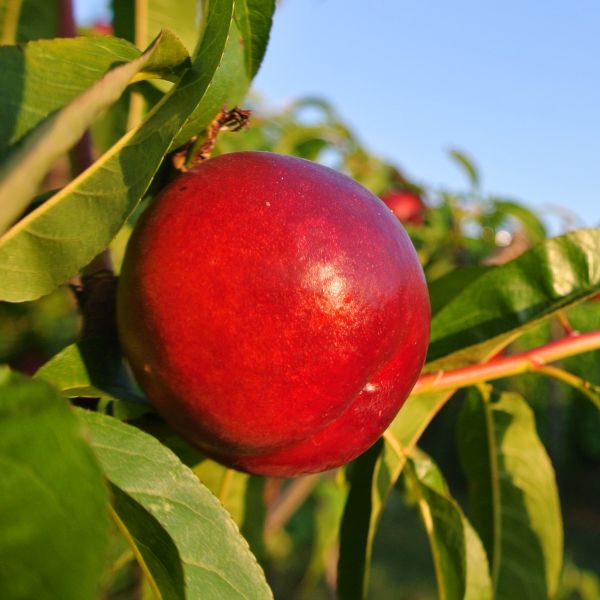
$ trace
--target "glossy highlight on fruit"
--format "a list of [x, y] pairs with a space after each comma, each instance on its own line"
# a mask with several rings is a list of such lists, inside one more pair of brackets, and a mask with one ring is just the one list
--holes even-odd
[[140, 385], [165, 420], [187, 440], [209, 456], [243, 471], [274, 476], [291, 476], [334, 468], [356, 457], [375, 442], [400, 409], [420, 373], [428, 344], [430, 313], [426, 284], [414, 248], [399, 222], [378, 198], [347, 176], [303, 159], [262, 152], [238, 152], [212, 158], [170, 184], [144, 213], [131, 238], [122, 270], [118, 299], [118, 319], [122, 346]]

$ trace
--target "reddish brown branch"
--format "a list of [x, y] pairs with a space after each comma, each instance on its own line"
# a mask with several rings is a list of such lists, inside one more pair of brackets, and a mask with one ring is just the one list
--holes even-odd
[[72, 4], [72, 0], [57, 0], [58, 18], [58, 37], [75, 37], [77, 34], [73, 8]]
[[413, 389], [413, 394], [420, 394], [436, 391], [452, 390], [482, 382], [511, 376], [528, 372], [534, 372], [546, 364], [560, 360], [564, 358], [593, 350], [600, 349], [600, 330], [585, 333], [568, 335], [559, 340], [551, 342], [543, 346], [509, 356], [497, 356], [487, 362], [469, 366], [449, 371], [442, 371], [422, 375]]
[[[83, 327], [82, 338], [100, 336], [113, 335], [116, 330], [114, 310], [116, 286], [116, 280], [112, 271], [112, 263], [109, 252], [105, 250], [93, 260], [84, 270], [79, 284], [71, 285], [74, 291], [83, 316]], [[95, 160], [90, 132], [86, 131], [74, 148], [70, 151], [71, 161], [71, 173], [74, 178], [92, 165]], [[57, 0], [58, 18], [58, 36], [63, 37], [73, 37], [77, 35], [77, 30], [73, 9], [72, 0]]]

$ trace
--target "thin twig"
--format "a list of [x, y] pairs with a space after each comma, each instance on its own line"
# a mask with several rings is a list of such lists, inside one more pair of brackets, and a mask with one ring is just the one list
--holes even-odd
[[600, 387], [569, 372], [554, 366], [546, 365], [547, 366], [538, 367], [537, 372], [548, 376], [563, 382], [569, 385], [584, 395], [594, 403], [596, 407], [600, 409]]
[[310, 494], [318, 482], [321, 476], [320, 474], [312, 474], [296, 479], [290, 483], [282, 493], [273, 503], [269, 509], [265, 518], [264, 529], [264, 534], [269, 535], [278, 532], [302, 504]]
[[548, 363], [555, 362], [564, 358], [593, 350], [600, 349], [600, 330], [585, 333], [569, 335], [561, 339], [527, 351], [508, 356], [498, 356], [486, 362], [448, 371], [441, 371], [434, 373], [428, 373], [421, 376], [413, 389], [412, 394], [420, 394], [437, 391], [452, 390], [482, 382], [511, 376], [528, 372], [535, 372]]

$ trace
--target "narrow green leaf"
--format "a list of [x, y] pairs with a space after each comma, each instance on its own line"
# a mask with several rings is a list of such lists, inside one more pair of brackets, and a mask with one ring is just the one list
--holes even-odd
[[[177, 0], [177, 7], [174, 11], [173, 0], [145, 0], [139, 3], [132, 0], [112, 0], [115, 34], [132, 42], [136, 42], [136, 34], [140, 45], [147, 45], [162, 28], [167, 28], [174, 32], [181, 40], [190, 53], [194, 51], [202, 30], [202, 18], [201, 3], [197, 0]], [[136, 14], [136, 5], [142, 8]]]
[[185, 582], [182, 562], [175, 543], [161, 524], [150, 512], [132, 498], [117, 487], [113, 486], [112, 490], [113, 518], [124, 537], [132, 547], [143, 572], [149, 583], [152, 590], [159, 593], [161, 600], [185, 600]]
[[273, 14], [275, 10], [275, 0], [238, 0], [236, 3], [235, 18], [244, 43], [245, 62], [248, 75], [252, 79], [258, 71], [268, 44]]
[[468, 481], [471, 520], [482, 540], [490, 562], [495, 600], [545, 600], [555, 594], [561, 569], [562, 557], [562, 525], [558, 494], [553, 469], [545, 450], [537, 435], [533, 414], [526, 402], [515, 393], [493, 394], [486, 400], [477, 391], [472, 391], [465, 402], [459, 421], [458, 432], [459, 453]]
[[[340, 531], [340, 553], [337, 578], [338, 596], [340, 600], [362, 600], [366, 595], [372, 546], [375, 529], [371, 524], [372, 519], [381, 512], [381, 494], [389, 493], [389, 470], [386, 467], [386, 456], [395, 461], [393, 452], [387, 453], [384, 441], [380, 440], [354, 462], [349, 469], [349, 479], [350, 489], [343, 516]], [[377, 486], [380, 465], [382, 465], [383, 477], [388, 480], [383, 482], [383, 489]]]
[[[6, 154], [9, 147], [50, 114], [64, 107], [99, 80], [114, 66], [140, 58], [142, 52], [125, 40], [104, 36], [74, 38], [45, 40], [29, 42], [21, 47], [11, 46], [0, 47], [0, 86], [3, 91], [0, 101], [0, 156]], [[160, 77], [175, 80], [189, 64], [189, 54], [172, 33], [165, 30], [143, 69], [134, 76], [134, 80]], [[80, 68], [85, 63], [85, 69]]]
[[225, 107], [230, 109], [242, 102], [250, 84], [259, 67], [268, 43], [269, 36], [275, 4], [274, 0], [236, 0], [234, 18], [231, 23], [222, 65], [216, 74], [205, 103], [196, 109], [172, 144], [172, 150], [207, 128], [218, 111]]
[[450, 157], [459, 165], [467, 176], [471, 184], [476, 188], [479, 184], [480, 178], [477, 170], [471, 159], [468, 158], [466, 154], [456, 149], [451, 149], [449, 152]]
[[523, 205], [515, 202], [493, 198], [495, 209], [499, 212], [513, 217], [519, 221], [525, 229], [530, 240], [534, 243], [542, 241], [546, 236], [546, 229], [542, 222], [534, 212]]
[[314, 586], [326, 571], [328, 563], [331, 559], [331, 555], [337, 551], [338, 539], [339, 532], [347, 497], [347, 490], [339, 478], [324, 477], [320, 479], [312, 495], [314, 506], [312, 511], [314, 531], [311, 553], [311, 558], [303, 580], [303, 586], [310, 588]]
[[349, 469], [349, 490], [340, 531], [340, 556], [338, 564], [338, 589], [340, 600], [359, 600], [365, 597], [368, 586], [369, 568], [373, 541], [380, 518], [388, 496], [398, 480], [406, 461], [406, 453], [412, 449], [428, 424], [451, 394], [446, 392], [409, 397], [398, 415], [379, 442], [352, 463]]
[[251, 80], [246, 72], [244, 60], [244, 51], [242, 43], [242, 38], [235, 21], [231, 20], [221, 64], [215, 74], [210, 87], [207, 91], [205, 101], [197, 106], [171, 144], [171, 151], [182, 145], [191, 138], [204, 132], [219, 111], [225, 107], [232, 108], [242, 101], [248, 89]]
[[[110, 417], [80, 410], [79, 415], [91, 432], [91, 444], [109, 481], [117, 488], [156, 520], [173, 542], [179, 554], [188, 598], [201, 598], [209, 600], [226, 600], [240, 598], [248, 600], [271, 599], [272, 595], [264, 579], [263, 573], [231, 518], [217, 500], [189, 469], [182, 464], [173, 453], [151, 436]], [[123, 524], [139, 544], [156, 548], [155, 564], [166, 565], [173, 561], [173, 548], [167, 544], [167, 554], [163, 555], [160, 545], [147, 538], [152, 534], [153, 525], [148, 531], [140, 522], [144, 515], [127, 501], [125, 510], [121, 510], [122, 503], [117, 502], [114, 507]], [[153, 572], [153, 579], [158, 585], [161, 579]], [[152, 564], [147, 561], [146, 566], [152, 570]]]
[[72, 276], [107, 246], [146, 191], [173, 139], [187, 118], [197, 106], [204, 106], [213, 84], [216, 71], [221, 67], [233, 12], [233, 0], [224, 0], [210, 5], [201, 48], [192, 66], [173, 89], [146, 117], [141, 125], [127, 134], [88, 169], [39, 208], [31, 213], [0, 238], [0, 299], [16, 302], [36, 298], [49, 292]]
[[0, 586], [2, 600], [22, 600], [32, 598], [52, 600], [97, 600], [108, 544], [108, 494], [100, 470], [88, 445], [84, 439], [81, 426], [65, 400], [47, 383], [27, 379], [0, 367], [0, 539]]
[[404, 472], [417, 499], [421, 515], [430, 543], [440, 598], [446, 600], [492, 600], [492, 588], [487, 558], [481, 541], [464, 515], [459, 505], [451, 496], [441, 473], [438, 468], [428, 456], [421, 452], [413, 452]]
[[[165, 51], [160, 48], [165, 44], [170, 45], [172, 41], [171, 34], [163, 32], [143, 54], [130, 62], [113, 69], [64, 108], [47, 119], [29, 136], [9, 158], [0, 171], [0, 198], [4, 199], [0, 207], [0, 232], [4, 232], [26, 207], [35, 194], [44, 176], [59, 157], [76, 144], [86, 130], [105, 108], [116, 102], [135, 74], [141, 71], [148, 65], [148, 70], [152, 72], [152, 64], [163, 64]], [[153, 60], [154, 53], [160, 54]]]
[[484, 273], [454, 297], [436, 313], [432, 320], [430, 345], [426, 370], [436, 370], [454, 368], [480, 360], [482, 355], [492, 347], [498, 347], [522, 331], [561, 309], [584, 299], [600, 289], [600, 229], [582, 229], [542, 242], [509, 263], [495, 267]]

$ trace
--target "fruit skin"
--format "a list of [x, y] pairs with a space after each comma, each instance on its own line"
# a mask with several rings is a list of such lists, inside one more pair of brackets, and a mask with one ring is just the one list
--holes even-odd
[[427, 351], [430, 318], [429, 301], [423, 274], [410, 240], [400, 224], [379, 199], [351, 179], [325, 167], [301, 159], [262, 152], [238, 152], [213, 158], [171, 183], [143, 215], [134, 232], [126, 254], [118, 293], [118, 320], [122, 346], [140, 385], [165, 420], [191, 443], [210, 456], [235, 468], [263, 475], [290, 476], [330, 469], [351, 460], [373, 444], [397, 413], [417, 379]]
[[385, 193], [381, 195], [381, 199], [392, 211], [402, 223], [418, 226], [423, 225], [425, 217], [425, 204], [419, 195], [409, 190], [393, 190]]

